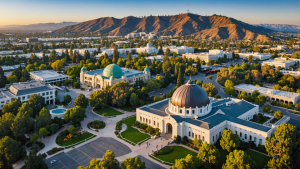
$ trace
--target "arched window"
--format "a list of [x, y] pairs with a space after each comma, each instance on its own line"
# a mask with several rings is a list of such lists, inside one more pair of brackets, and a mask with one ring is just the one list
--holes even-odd
[[186, 113], [189, 114], [189, 110], [186, 110]]

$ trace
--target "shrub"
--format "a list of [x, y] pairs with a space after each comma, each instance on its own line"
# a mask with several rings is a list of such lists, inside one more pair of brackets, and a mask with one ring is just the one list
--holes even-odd
[[267, 153], [266, 150], [265, 146], [260, 144], [258, 146], [258, 150], [264, 153]]
[[100, 129], [105, 127], [105, 123], [103, 121], [97, 120], [93, 120], [95, 121], [91, 122], [90, 127], [91, 127], [95, 129]]
[[188, 139], [187, 136], [184, 136], [183, 138], [183, 142], [188, 143]]
[[177, 135], [177, 136], [175, 140], [175, 141], [178, 145], [181, 141], [181, 136]]
[[139, 127], [144, 130], [147, 128], [147, 124], [143, 123], [141, 123], [140, 122]]
[[59, 148], [55, 147], [53, 148], [46, 153], [49, 155], [50, 155], [54, 154], [59, 151], [63, 150], [65, 148]]
[[117, 135], [119, 135], [119, 131], [117, 131], [113, 132]]
[[155, 132], [159, 132], [161, 130], [159, 128], [155, 128]]
[[173, 147], [165, 146], [167, 147], [164, 147], [158, 151], [155, 155], [163, 155], [171, 153], [173, 151]]
[[137, 127], [139, 127], [139, 123], [140, 125], [139, 121], [135, 121], [134, 125]]
[[116, 123], [116, 128], [114, 129], [118, 130], [122, 130], [122, 126], [123, 122], [122, 120]]
[[153, 132], [153, 128], [150, 126], [149, 125], [146, 129], [146, 131], [150, 133], [152, 130]]
[[271, 106], [270, 105], [266, 105], [262, 110], [265, 112], [270, 112], [271, 108]]

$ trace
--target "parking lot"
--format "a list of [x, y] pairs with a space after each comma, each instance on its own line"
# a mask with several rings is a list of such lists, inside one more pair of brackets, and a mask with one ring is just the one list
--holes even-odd
[[[101, 137], [89, 143], [74, 149], [65, 153], [64, 152], [54, 156], [48, 159], [46, 159], [46, 162], [49, 167], [49, 169], [73, 169], [79, 167], [77, 166], [81, 166], [85, 167], [88, 166], [91, 159], [96, 158], [102, 158], [102, 157], [108, 149], [109, 150], [113, 151], [116, 157], [122, 156], [131, 152], [130, 148], [125, 145], [122, 143], [112, 138], [106, 137]], [[49, 163], [53, 160], [56, 160], [56, 163], [52, 164]]]

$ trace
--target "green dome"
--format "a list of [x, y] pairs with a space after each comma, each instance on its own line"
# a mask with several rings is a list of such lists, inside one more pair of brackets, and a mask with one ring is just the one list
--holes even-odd
[[148, 66], [146, 66], [144, 70], [147, 71], [149, 71], [150, 70]]
[[123, 76], [123, 72], [120, 66], [119, 66], [115, 64], [111, 64], [109, 65], [105, 68], [103, 72], [103, 76], [108, 77], [106, 78], [110, 78], [112, 76], [114, 78], [121, 78]]
[[81, 71], [86, 71], [86, 68], [84, 67], [82, 67]]

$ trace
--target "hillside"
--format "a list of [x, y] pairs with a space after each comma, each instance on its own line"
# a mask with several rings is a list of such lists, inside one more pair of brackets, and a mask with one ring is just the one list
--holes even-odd
[[185, 13], [185, 14], [165, 16], [150, 16], [142, 18], [138, 18], [130, 16], [120, 19], [109, 17], [100, 18], [61, 28], [53, 32], [56, 33], [75, 33], [79, 34], [84, 33], [93, 33], [104, 34], [114, 36], [123, 36], [133, 32], [154, 32], [159, 35], [167, 35], [178, 36], [191, 35], [197, 37], [223, 39], [245, 39], [268, 40], [269, 38], [268, 34], [273, 32], [273, 30], [258, 26], [248, 24], [229, 17], [217, 15], [208, 16], [204, 16], [188, 13], [190, 14]]
[[24, 31], [51, 31], [59, 29], [66, 26], [77, 24], [77, 22], [62, 22], [60, 23], [42, 23], [26, 25], [14, 25], [0, 26], [0, 30], [6, 30], [19, 31], [17, 30]]
[[277, 31], [292, 32], [298, 32], [299, 34], [300, 30], [300, 26], [296, 25], [282, 24], [257, 24], [257, 26], [260, 26], [270, 29]]

